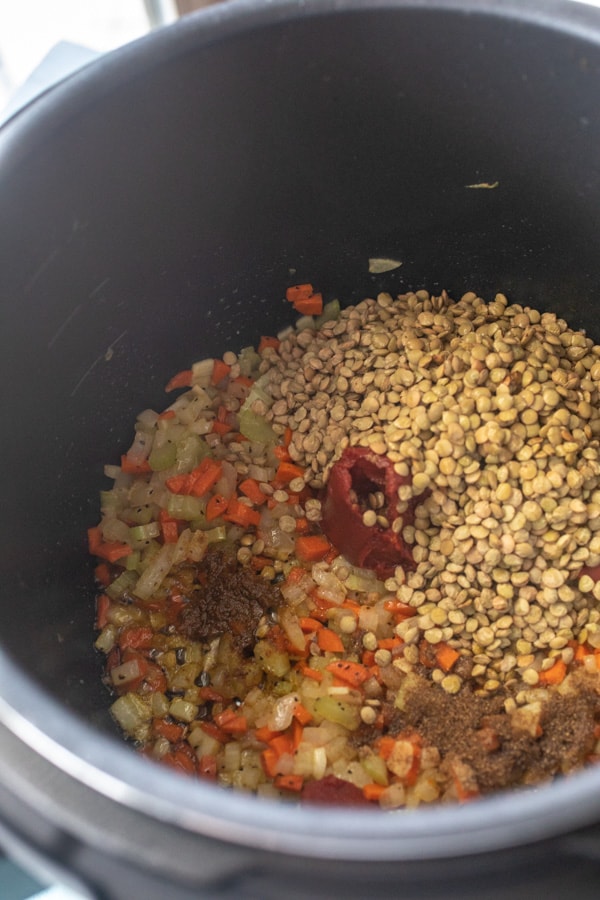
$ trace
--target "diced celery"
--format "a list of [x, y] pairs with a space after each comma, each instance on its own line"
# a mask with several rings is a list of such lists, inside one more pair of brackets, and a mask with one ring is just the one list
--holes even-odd
[[205, 535], [207, 540], [209, 544], [215, 543], [226, 540], [227, 536], [227, 528], [224, 526], [217, 526], [205, 531]]
[[144, 526], [152, 522], [155, 516], [155, 508], [147, 504], [144, 505], [128, 508], [124, 513], [123, 517], [133, 522], [137, 525]]
[[140, 561], [140, 554], [137, 550], [129, 554], [125, 559], [125, 569], [128, 571], [137, 571]]
[[147, 524], [130, 527], [129, 532], [131, 541], [136, 542], [144, 542], [160, 536], [161, 530], [158, 522], [151, 522]]
[[273, 429], [263, 416], [258, 415], [251, 410], [242, 408], [239, 414], [239, 430], [248, 440], [269, 445], [273, 445], [277, 443], [278, 438]]
[[319, 328], [326, 322], [338, 319], [340, 312], [340, 304], [338, 299], [333, 299], [324, 306], [323, 311], [315, 320], [316, 327]]
[[315, 716], [317, 719], [325, 719], [343, 726], [349, 730], [356, 730], [360, 723], [360, 716], [358, 707], [336, 697], [327, 695], [318, 698], [314, 701], [313, 708]]
[[152, 717], [152, 712], [149, 703], [137, 694], [130, 692], [118, 698], [110, 707], [112, 714], [124, 732], [137, 739], [144, 739], [146, 729]]
[[260, 357], [253, 347], [245, 347], [240, 352], [238, 356], [238, 362], [240, 366], [240, 374], [247, 377], [251, 376], [252, 372], [257, 369], [260, 363]]
[[197, 519], [203, 519], [205, 511], [206, 501], [197, 497], [185, 495], [171, 494], [168, 499], [167, 506], [167, 511], [171, 517], [191, 521]]
[[131, 571], [123, 571], [111, 584], [106, 587], [105, 591], [111, 599], [116, 600], [121, 598], [126, 591], [131, 591], [137, 580], [137, 576], [135, 572]]
[[149, 464], [153, 471], [162, 471], [173, 466], [177, 459], [177, 445], [171, 441], [167, 441], [159, 446], [154, 445], [149, 457]]
[[100, 491], [100, 503], [102, 511], [107, 511], [110, 509], [117, 509], [121, 507], [123, 503], [123, 496], [121, 492], [114, 490]]
[[315, 330], [315, 318], [310, 315], [304, 315], [299, 318], [296, 323], [296, 330], [300, 332], [301, 331], [309, 329], [311, 330]]
[[375, 784], [388, 785], [388, 772], [386, 764], [383, 758], [373, 753], [369, 753], [362, 761], [362, 766]]
[[196, 717], [198, 713], [198, 706], [180, 698], [175, 698], [171, 703], [169, 707], [169, 713], [174, 719], [188, 723], [192, 722]]
[[190, 471], [198, 465], [202, 459], [210, 454], [210, 448], [204, 439], [197, 434], [193, 433], [188, 433], [177, 442], [176, 449], [176, 458], [178, 471]]
[[254, 648], [254, 656], [261, 668], [266, 672], [278, 678], [285, 676], [290, 671], [290, 663], [288, 654], [283, 651], [278, 650], [270, 643], [266, 641], [258, 641]]

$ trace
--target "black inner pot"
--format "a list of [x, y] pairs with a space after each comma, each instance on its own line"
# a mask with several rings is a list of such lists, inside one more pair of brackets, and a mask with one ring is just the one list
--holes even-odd
[[[2, 595], [0, 629], [3, 651], [55, 699], [101, 729], [111, 729], [92, 633], [94, 590], [84, 531], [97, 521], [103, 463], [117, 462], [129, 443], [137, 411], [167, 404], [163, 388], [170, 375], [197, 359], [248, 345], [290, 322], [285, 286], [305, 280], [346, 304], [383, 290], [476, 291], [489, 300], [500, 289], [513, 301], [552, 310], [600, 340], [597, 297], [600, 280], [600, 19], [594, 11], [574, 3], [310, 2], [301, 7], [280, 3], [233, 3], [192, 18], [93, 64], [16, 117], [0, 134], [0, 327], [2, 379]], [[368, 258], [381, 256], [399, 259], [404, 265], [387, 275], [369, 275]], [[10, 703], [10, 684], [0, 688]]]

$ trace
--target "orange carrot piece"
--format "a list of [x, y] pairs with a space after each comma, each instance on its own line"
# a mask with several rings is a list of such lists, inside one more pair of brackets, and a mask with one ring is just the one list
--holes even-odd
[[232, 431], [233, 426], [225, 422], [221, 422], [217, 420], [212, 423], [211, 432], [222, 436]]
[[94, 570], [94, 576], [97, 582], [103, 587], [107, 587], [111, 583], [112, 579], [108, 565], [104, 562], [97, 564]]
[[267, 498], [266, 496], [260, 488], [259, 482], [252, 478], [247, 478], [239, 484], [239, 491], [251, 500], [254, 504], [259, 505], [263, 504]]
[[306, 535], [310, 530], [310, 524], [309, 520], [305, 517], [299, 517], [296, 521], [296, 533], [299, 535]]
[[320, 649], [324, 652], [328, 652], [343, 653], [345, 649], [340, 637], [330, 629], [326, 627], [322, 627], [317, 633], [317, 643]]
[[279, 759], [279, 755], [276, 751], [269, 747], [261, 752], [261, 762], [266, 775], [271, 778], [275, 778], [277, 774], [277, 764]]
[[193, 374], [191, 369], [185, 370], [178, 373], [171, 378], [165, 387], [166, 392], [185, 387], [190, 387], [192, 383], [192, 378]]
[[365, 798], [370, 801], [378, 801], [382, 794], [386, 790], [386, 786], [374, 783], [370, 783], [363, 786], [362, 790]]
[[301, 467], [293, 463], [286, 460], [282, 460], [277, 470], [274, 481], [286, 484], [298, 477], [303, 477], [305, 470]]
[[173, 543], [177, 543], [179, 536], [179, 532], [177, 520], [170, 518], [161, 519], [161, 531], [164, 544]]
[[265, 349], [270, 348], [277, 350], [280, 345], [280, 341], [276, 337], [266, 336], [261, 336], [260, 341], [258, 347], [258, 354], [262, 353]]
[[224, 380], [229, 374], [231, 370], [230, 366], [221, 360], [217, 359], [213, 359], [213, 367], [211, 377], [211, 384], [215, 386]]
[[564, 680], [567, 671], [567, 667], [564, 661], [559, 656], [556, 660], [552, 667], [539, 673], [539, 683], [543, 685], [558, 685]]
[[459, 658], [460, 654], [453, 648], [443, 642], [441, 642], [435, 646], [435, 655], [437, 664], [439, 668], [448, 673], [453, 667]]
[[304, 664], [299, 664], [298, 668], [301, 674], [315, 681], [320, 683], [323, 679], [323, 674], [322, 672]]
[[152, 730], [155, 735], [164, 737], [172, 743], [176, 743], [182, 739], [185, 731], [184, 726], [178, 724], [173, 722], [168, 722], [164, 719], [156, 718], [152, 722]]
[[200, 758], [197, 764], [197, 771], [199, 776], [211, 780], [216, 780], [217, 774], [217, 759], [211, 754], [203, 754]]
[[294, 749], [292, 736], [285, 733], [280, 733], [275, 737], [268, 741], [269, 748], [275, 752], [279, 757], [285, 753], [292, 753]]
[[345, 660], [334, 660], [325, 667], [327, 671], [332, 672], [336, 678], [350, 686], [357, 688], [365, 681], [371, 677], [371, 672], [367, 667], [361, 664]]
[[305, 562], [315, 562], [320, 561], [325, 558], [331, 549], [331, 543], [323, 536], [317, 535], [315, 536], [300, 536], [296, 538], [295, 544], [296, 554], [299, 559]]
[[158, 415], [158, 420], [162, 421], [163, 420], [169, 420], [175, 418], [176, 414], [174, 410], [168, 409]]
[[188, 476], [189, 480], [187, 484], [187, 493], [193, 496], [200, 497], [206, 493], [214, 486], [221, 476], [222, 468], [222, 462], [219, 460], [215, 460], [210, 457], [205, 457], [197, 467]]
[[288, 302], [295, 303], [300, 299], [310, 297], [313, 293], [313, 288], [312, 284], [306, 283], [299, 284], [288, 287], [286, 291], [286, 298]]
[[230, 709], [225, 709], [223, 712], [214, 716], [214, 720], [217, 726], [223, 730], [226, 734], [242, 734], [247, 732], [248, 728], [247, 717]]
[[304, 706], [300, 703], [297, 703], [293, 713], [293, 717], [303, 726], [307, 725], [313, 718], [312, 713]]
[[304, 633], [310, 633], [315, 632], [322, 628], [323, 628], [323, 623], [312, 617], [307, 616], [299, 618], [299, 623], [300, 627]]
[[109, 596], [105, 594], [101, 594], [96, 599], [96, 616], [95, 627], [99, 630], [103, 629], [108, 623], [108, 614], [111, 604], [111, 600]]
[[257, 526], [260, 522], [260, 513], [256, 510], [249, 507], [242, 503], [237, 498], [232, 497], [228, 503], [227, 510], [223, 517], [227, 521], [246, 527], [251, 526]]
[[222, 515], [226, 511], [229, 501], [222, 494], [214, 494], [207, 503], [206, 512], [206, 517], [207, 521], [212, 521]]
[[150, 473], [152, 470], [147, 460], [138, 463], [131, 461], [127, 455], [121, 455], [121, 469], [124, 473], [133, 475]]
[[256, 739], [262, 742], [267, 744], [281, 732], [274, 731], [270, 729], [266, 726], [262, 726], [255, 729], [255, 735]]
[[395, 743], [395, 739], [390, 736], [382, 736], [377, 742], [377, 746], [378, 752], [382, 759], [387, 760], [389, 757], [394, 747]]
[[298, 793], [302, 790], [304, 782], [304, 777], [301, 775], [290, 774], [286, 775], [279, 775], [274, 778], [274, 783], [277, 788]]
[[302, 297], [297, 299], [293, 304], [295, 310], [303, 315], [320, 315], [323, 310], [323, 298], [321, 293], [316, 293], [308, 297]]
[[124, 650], [129, 647], [136, 649], [149, 649], [153, 646], [154, 634], [152, 628], [145, 626], [137, 626], [133, 625], [124, 628], [121, 633], [118, 639], [118, 643], [121, 650]]
[[291, 462], [291, 457], [287, 446], [282, 444], [283, 445], [277, 445], [273, 448], [273, 452], [276, 458], [281, 461]]

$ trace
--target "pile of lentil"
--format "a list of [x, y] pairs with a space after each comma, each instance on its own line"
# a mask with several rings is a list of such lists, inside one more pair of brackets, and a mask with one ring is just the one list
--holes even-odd
[[[186, 389], [162, 414], [147, 409], [137, 420], [135, 441], [119, 466], [106, 467], [115, 486], [101, 495], [102, 519], [90, 532], [90, 551], [100, 557], [97, 648], [107, 655], [106, 681], [118, 695], [111, 710], [124, 732], [148, 755], [184, 771], [267, 796], [340, 803], [375, 802], [387, 810], [432, 801], [456, 801], [565, 774], [597, 760], [600, 732], [600, 461], [600, 347], [553, 314], [509, 303], [500, 293], [489, 304], [471, 292], [457, 300], [420, 291], [393, 298], [387, 292], [340, 311], [335, 303], [321, 317], [303, 316], [298, 326], [220, 360], [202, 360], [167, 385]], [[360, 500], [363, 525], [398, 535], [413, 559], [383, 578], [352, 563], [322, 533], [321, 514], [331, 469], [352, 446], [386, 458], [403, 479], [394, 510], [376, 489]]]

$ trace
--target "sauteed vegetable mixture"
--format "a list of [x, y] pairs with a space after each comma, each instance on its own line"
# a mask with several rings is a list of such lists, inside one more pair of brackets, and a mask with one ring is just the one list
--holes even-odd
[[296, 285], [286, 295], [301, 316], [294, 328], [218, 359], [204, 359], [171, 379], [166, 391], [180, 391], [167, 409], [139, 414], [133, 443], [119, 464], [105, 467], [114, 487], [101, 494], [102, 521], [89, 530], [90, 552], [98, 557], [97, 648], [106, 655], [106, 682], [115, 694], [111, 711], [125, 735], [147, 755], [186, 773], [266, 796], [325, 803], [378, 805], [385, 809], [468, 799], [500, 789], [535, 784], [596, 762], [600, 747], [600, 347], [555, 316], [511, 303], [500, 293], [489, 304], [471, 292], [456, 300], [419, 291], [394, 298], [386, 293], [341, 310], [336, 300], [326, 305], [310, 285]]

